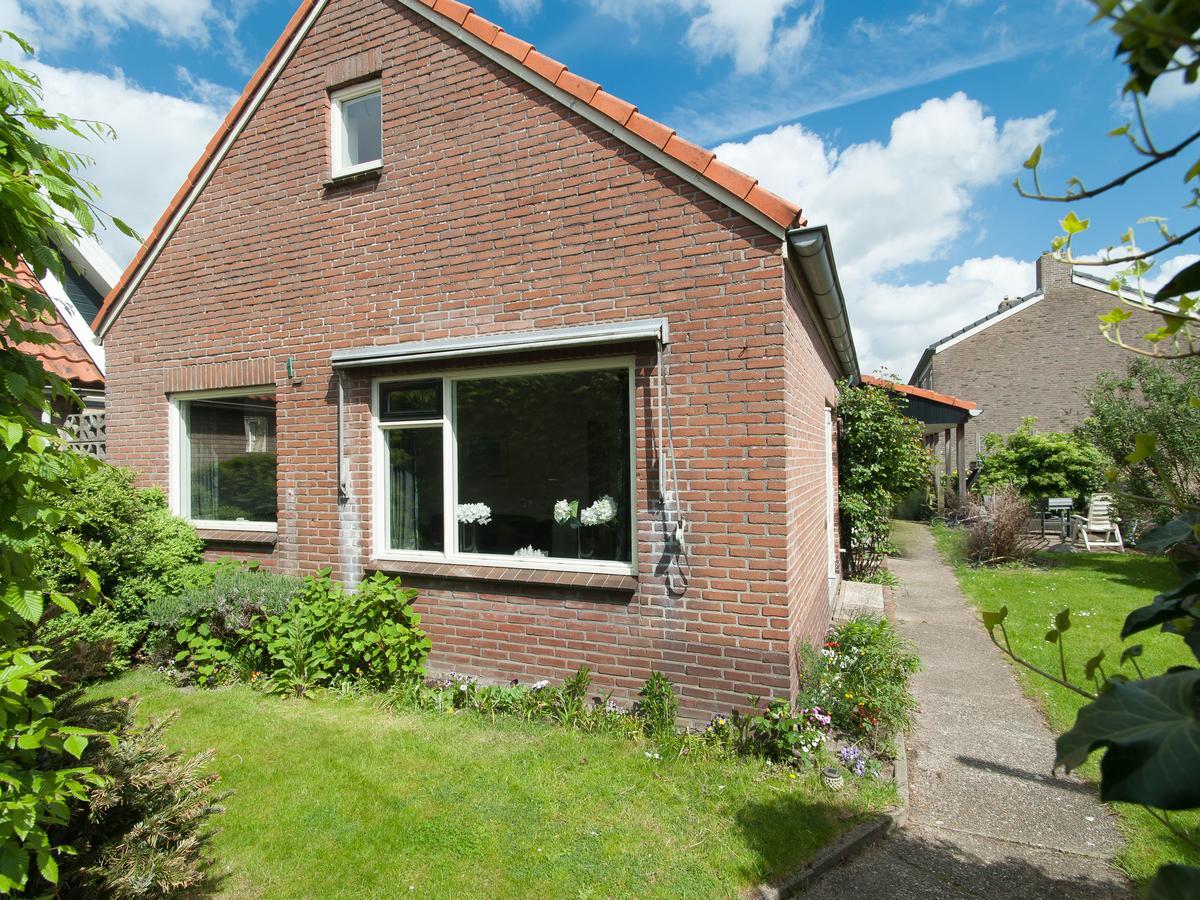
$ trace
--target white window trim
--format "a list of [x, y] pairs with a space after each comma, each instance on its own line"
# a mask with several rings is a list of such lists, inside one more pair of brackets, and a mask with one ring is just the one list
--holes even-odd
[[[331, 132], [330, 139], [331, 161], [331, 177], [336, 179], [382, 168], [382, 114], [382, 82], [379, 78], [332, 92], [330, 96], [330, 114]], [[381, 145], [381, 159], [348, 166], [341, 166], [343, 155], [343, 103], [367, 96], [373, 93], [379, 93], [381, 97], [380, 113]]]
[[[635, 373], [634, 361], [630, 356], [519, 366], [497, 366], [440, 374], [432, 373], [379, 376], [372, 379], [371, 427], [372, 431], [372, 546], [375, 559], [383, 561], [438, 562], [447, 564], [579, 573], [636, 575], [638, 568], [637, 461]], [[456, 415], [456, 383], [460, 381], [577, 371], [624, 369], [628, 372], [629, 445], [630, 485], [629, 493], [631, 562], [522, 557], [503, 555], [455, 552], [458, 530], [454, 512], [458, 502]], [[390, 511], [387, 501], [387, 432], [391, 430], [434, 425], [441, 424], [443, 436], [443, 492], [445, 532], [443, 542], [446, 552], [396, 550], [389, 547]], [[440, 419], [383, 422], [380, 415], [381, 401], [380, 385], [406, 381], [434, 381], [442, 381], [443, 414]]]
[[184, 518], [197, 528], [217, 530], [259, 532], [277, 532], [277, 521], [262, 522], [231, 520], [208, 520], [191, 518], [186, 475], [189, 468], [187, 464], [190, 445], [186, 438], [188, 424], [184, 406], [188, 401], [232, 397], [242, 397], [257, 393], [277, 394], [275, 384], [240, 388], [173, 393], [168, 397], [169, 405], [168, 437], [169, 477], [168, 501], [170, 510], [174, 515]]

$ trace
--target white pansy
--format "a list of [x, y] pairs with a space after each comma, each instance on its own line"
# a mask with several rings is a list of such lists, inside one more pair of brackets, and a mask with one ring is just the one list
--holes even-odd
[[485, 525], [490, 523], [492, 510], [486, 503], [464, 503], [456, 505], [456, 517], [458, 522], [466, 524], [474, 524]]

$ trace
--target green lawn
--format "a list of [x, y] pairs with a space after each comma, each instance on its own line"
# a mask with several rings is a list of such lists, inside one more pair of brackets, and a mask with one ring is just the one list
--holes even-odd
[[[1083, 663], [1104, 649], [1106, 671], [1137, 677], [1131, 666], [1118, 667], [1121, 652], [1127, 644], [1142, 643], [1145, 652], [1138, 662], [1146, 674], [1158, 673], [1175, 664], [1196, 664], [1180, 638], [1150, 630], [1123, 644], [1118, 635], [1127, 614], [1177, 583], [1174, 567], [1164, 558], [1132, 553], [1049, 553], [1038, 556], [1034, 564], [975, 569], [963, 560], [964, 531], [934, 525], [934, 535], [940, 550], [954, 565], [962, 591], [981, 610], [1010, 609], [1005, 625], [1016, 652], [1047, 671], [1058, 673], [1058, 649], [1043, 640], [1058, 610], [1071, 609], [1071, 627], [1064, 643], [1068, 674], [1076, 684], [1084, 684]], [[1139, 883], [1149, 877], [1161, 862], [1179, 860], [1200, 866], [1200, 855], [1172, 836], [1139, 807], [1114, 803], [1129, 846], [1118, 861]], [[1015, 668], [1025, 693], [1039, 702], [1052, 728], [1059, 733], [1074, 725], [1077, 710], [1086, 702], [1083, 698], [1021, 667]], [[1175, 822], [1193, 831], [1200, 826], [1200, 813], [1173, 815]], [[1082, 771], [1083, 776], [1098, 781], [1097, 754]]]
[[219, 894], [241, 898], [407, 896], [505, 897], [728, 896], [799, 864], [837, 833], [895, 800], [891, 783], [863, 782], [832, 795], [812, 774], [789, 778], [752, 761], [656, 760], [646, 755], [651, 747], [627, 739], [515, 722], [490, 723], [471, 714], [442, 714], [383, 710], [368, 699], [281, 700], [241, 687], [181, 692], [150, 672], [137, 671], [92, 690], [95, 695], [141, 695], [140, 717], [180, 713], [168, 732], [171, 743], [190, 752], [213, 747], [224, 786], [233, 790], [215, 844]]

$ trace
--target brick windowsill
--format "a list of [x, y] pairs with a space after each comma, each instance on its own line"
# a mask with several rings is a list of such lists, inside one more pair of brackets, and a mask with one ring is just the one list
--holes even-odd
[[638, 589], [637, 576], [620, 574], [552, 571], [539, 569], [393, 560], [372, 560], [369, 569], [387, 573], [435, 578], [497, 582], [560, 588], [573, 588], [632, 593]]
[[249, 544], [274, 546], [277, 542], [277, 533], [272, 531], [250, 531], [231, 529], [207, 529], [201, 528], [196, 531], [202, 539], [207, 543], [238, 544]]

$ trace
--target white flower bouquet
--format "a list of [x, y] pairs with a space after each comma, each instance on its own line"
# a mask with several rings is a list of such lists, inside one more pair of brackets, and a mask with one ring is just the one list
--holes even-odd
[[605, 495], [596, 501], [590, 506], [580, 512], [579, 516], [581, 524], [585, 526], [609, 525], [616, 520], [618, 513], [616, 501], [610, 495]]
[[487, 504], [479, 502], [477, 503], [464, 503], [456, 505], [456, 517], [458, 522], [464, 524], [470, 524], [485, 525], [490, 523], [492, 510]]

